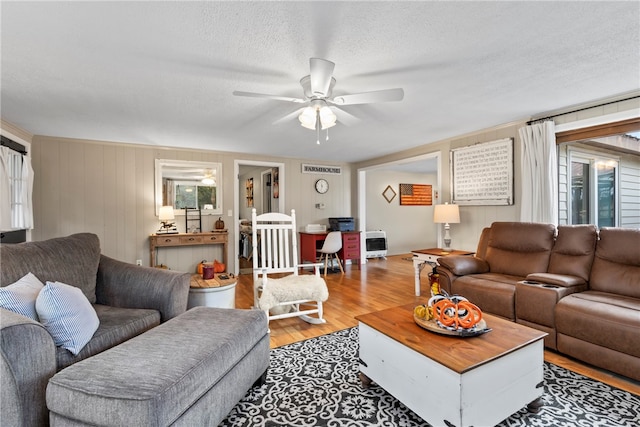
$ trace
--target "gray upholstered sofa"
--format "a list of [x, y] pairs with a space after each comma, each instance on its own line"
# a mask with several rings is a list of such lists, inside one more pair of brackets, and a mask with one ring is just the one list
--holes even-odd
[[[99, 239], [95, 234], [83, 233], [59, 238], [0, 247], [0, 285], [5, 288], [32, 272], [42, 283], [58, 281], [80, 289], [97, 314], [99, 325], [87, 344], [76, 354], [55, 345], [51, 333], [40, 322], [0, 307], [0, 375], [1, 379], [0, 426], [89, 425], [114, 425], [118, 416], [123, 417], [118, 425], [176, 425], [207, 420], [217, 424], [256, 380], [264, 379], [269, 357], [269, 340], [266, 316], [259, 310], [230, 310], [202, 307], [186, 311], [191, 274], [136, 266], [101, 255]], [[163, 411], [149, 411], [145, 416], [156, 417], [154, 422], [117, 405], [127, 400], [139, 404], [138, 409], [155, 404], [163, 404]], [[110, 399], [109, 406], [98, 401], [119, 392], [124, 400]], [[156, 395], [151, 394], [152, 382], [156, 387]], [[217, 327], [213, 333], [207, 326]], [[170, 389], [173, 394], [161, 394]]]

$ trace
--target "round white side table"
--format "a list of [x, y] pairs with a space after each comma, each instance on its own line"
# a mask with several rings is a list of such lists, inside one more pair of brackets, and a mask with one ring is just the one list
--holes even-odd
[[200, 274], [194, 274], [191, 278], [191, 284], [189, 293], [187, 309], [197, 306], [203, 306], [225, 308], [235, 308], [235, 290], [237, 283], [236, 277], [232, 277], [226, 280], [219, 279], [217, 274], [214, 279], [204, 280]]

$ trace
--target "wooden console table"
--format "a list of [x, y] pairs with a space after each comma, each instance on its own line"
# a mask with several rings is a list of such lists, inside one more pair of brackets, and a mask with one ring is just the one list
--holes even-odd
[[196, 233], [159, 234], [151, 234], [149, 238], [150, 242], [150, 265], [155, 267], [156, 263], [157, 249], [163, 247], [175, 247], [201, 245], [214, 245], [219, 244], [223, 245], [223, 263], [227, 266], [228, 238], [228, 231], [226, 229], [208, 232]]

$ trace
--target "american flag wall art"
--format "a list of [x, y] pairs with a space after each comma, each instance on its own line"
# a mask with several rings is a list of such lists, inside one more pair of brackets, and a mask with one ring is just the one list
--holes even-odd
[[413, 206], [427, 206], [432, 205], [432, 186], [423, 184], [400, 184], [400, 205]]

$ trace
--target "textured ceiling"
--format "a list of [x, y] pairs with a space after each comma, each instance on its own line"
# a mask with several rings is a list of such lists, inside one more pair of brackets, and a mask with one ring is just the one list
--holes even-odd
[[[1, 2], [1, 117], [33, 134], [167, 146], [186, 147], [333, 161], [360, 161], [569, 106], [640, 90], [640, 2], [160, 2]], [[309, 73], [309, 57], [321, 57], [336, 62], [334, 95], [401, 87], [406, 93], [402, 102], [347, 106], [343, 109], [360, 120], [347, 126], [342, 120], [330, 132], [330, 140], [317, 145], [315, 132], [301, 127], [295, 118], [276, 124], [272, 123], [298, 109], [299, 105], [266, 99], [234, 97], [233, 90], [302, 97], [299, 79]]]

